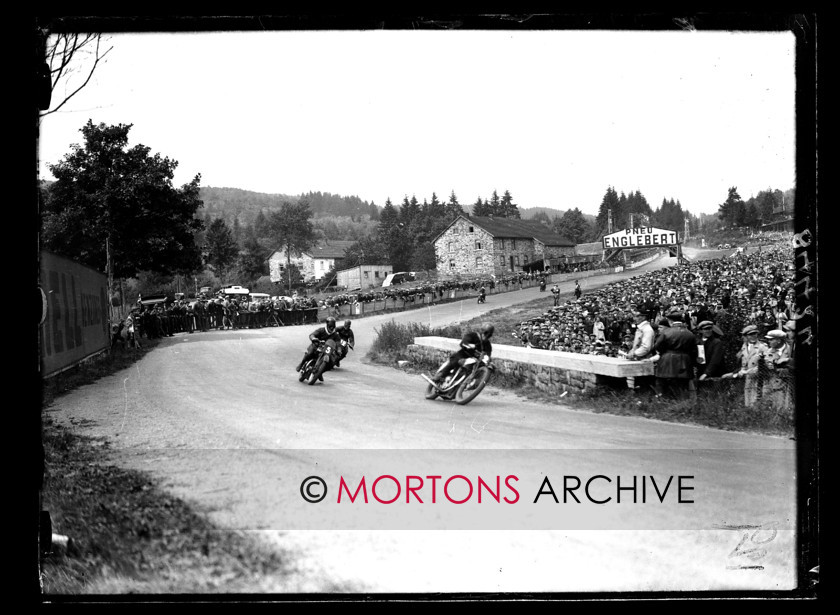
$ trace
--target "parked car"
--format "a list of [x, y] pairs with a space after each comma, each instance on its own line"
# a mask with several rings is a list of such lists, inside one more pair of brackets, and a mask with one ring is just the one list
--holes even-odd
[[416, 276], [415, 272], [395, 272], [387, 275], [381, 286], [386, 287], [401, 284], [405, 282], [411, 282], [415, 281]]

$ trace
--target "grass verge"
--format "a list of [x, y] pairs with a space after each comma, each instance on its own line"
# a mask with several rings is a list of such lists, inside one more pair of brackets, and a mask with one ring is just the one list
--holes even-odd
[[46, 456], [43, 508], [51, 513], [54, 532], [69, 536], [77, 547], [72, 551], [57, 550], [41, 559], [41, 588], [45, 596], [112, 594], [231, 593], [269, 590], [264, 579], [280, 580], [286, 571], [284, 562], [276, 552], [262, 547], [246, 533], [219, 530], [184, 502], [163, 492], [143, 473], [121, 469], [110, 463], [108, 444], [80, 437], [49, 422], [44, 427], [44, 444]]

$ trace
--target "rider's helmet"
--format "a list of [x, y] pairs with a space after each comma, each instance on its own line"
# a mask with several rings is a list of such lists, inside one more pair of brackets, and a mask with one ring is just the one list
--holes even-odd
[[325, 328], [328, 333], [334, 333], [336, 329], [336, 321], [334, 317], [331, 316], [326, 318], [325, 323]]
[[343, 325], [345, 329], [350, 329], [351, 325], [351, 321], [349, 320], [345, 320], [344, 325]]
[[481, 333], [487, 338], [493, 337], [492, 336], [494, 332], [494, 327], [492, 324], [486, 323], [488, 324], [484, 324], [481, 328]]

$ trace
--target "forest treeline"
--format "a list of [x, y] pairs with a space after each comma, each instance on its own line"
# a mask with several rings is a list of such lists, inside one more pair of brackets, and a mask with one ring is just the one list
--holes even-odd
[[[758, 230], [767, 223], [792, 215], [794, 192], [768, 189], [744, 201], [733, 185], [715, 213], [696, 216], [683, 209], [679, 200], [665, 199], [654, 209], [640, 191], [624, 193], [607, 186], [596, 216], [585, 215], [577, 205], [564, 211], [520, 208], [511, 192], [493, 190], [490, 195], [462, 205], [453, 190], [445, 201], [433, 193], [427, 197], [405, 196], [400, 203], [387, 199], [383, 206], [354, 197], [315, 192], [297, 195], [267, 194], [236, 188], [201, 187], [201, 175], [179, 188], [172, 184], [176, 162], [141, 144], [128, 148], [129, 124], [108, 125], [89, 122], [82, 129], [85, 145], [73, 148], [60, 162], [48, 166], [56, 181], [41, 183], [42, 222], [40, 247], [109, 274], [109, 280], [136, 281], [143, 294], [167, 286], [219, 286], [223, 284], [272, 284], [267, 278], [269, 255], [284, 246], [297, 253], [328, 240], [352, 240], [342, 265], [387, 264], [395, 270], [435, 270], [434, 239], [459, 215], [489, 216], [533, 219], [576, 244], [596, 241], [610, 230], [646, 225], [681, 231], [687, 228], [693, 235], [718, 229]], [[287, 282], [299, 282], [288, 266]]]

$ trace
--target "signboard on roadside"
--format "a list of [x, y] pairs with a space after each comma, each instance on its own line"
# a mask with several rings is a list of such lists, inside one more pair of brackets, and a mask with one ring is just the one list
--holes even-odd
[[626, 229], [607, 235], [602, 238], [603, 249], [608, 250], [620, 248], [648, 248], [657, 247], [674, 246], [678, 244], [678, 233], [674, 231], [652, 227], [637, 227], [639, 228]]

